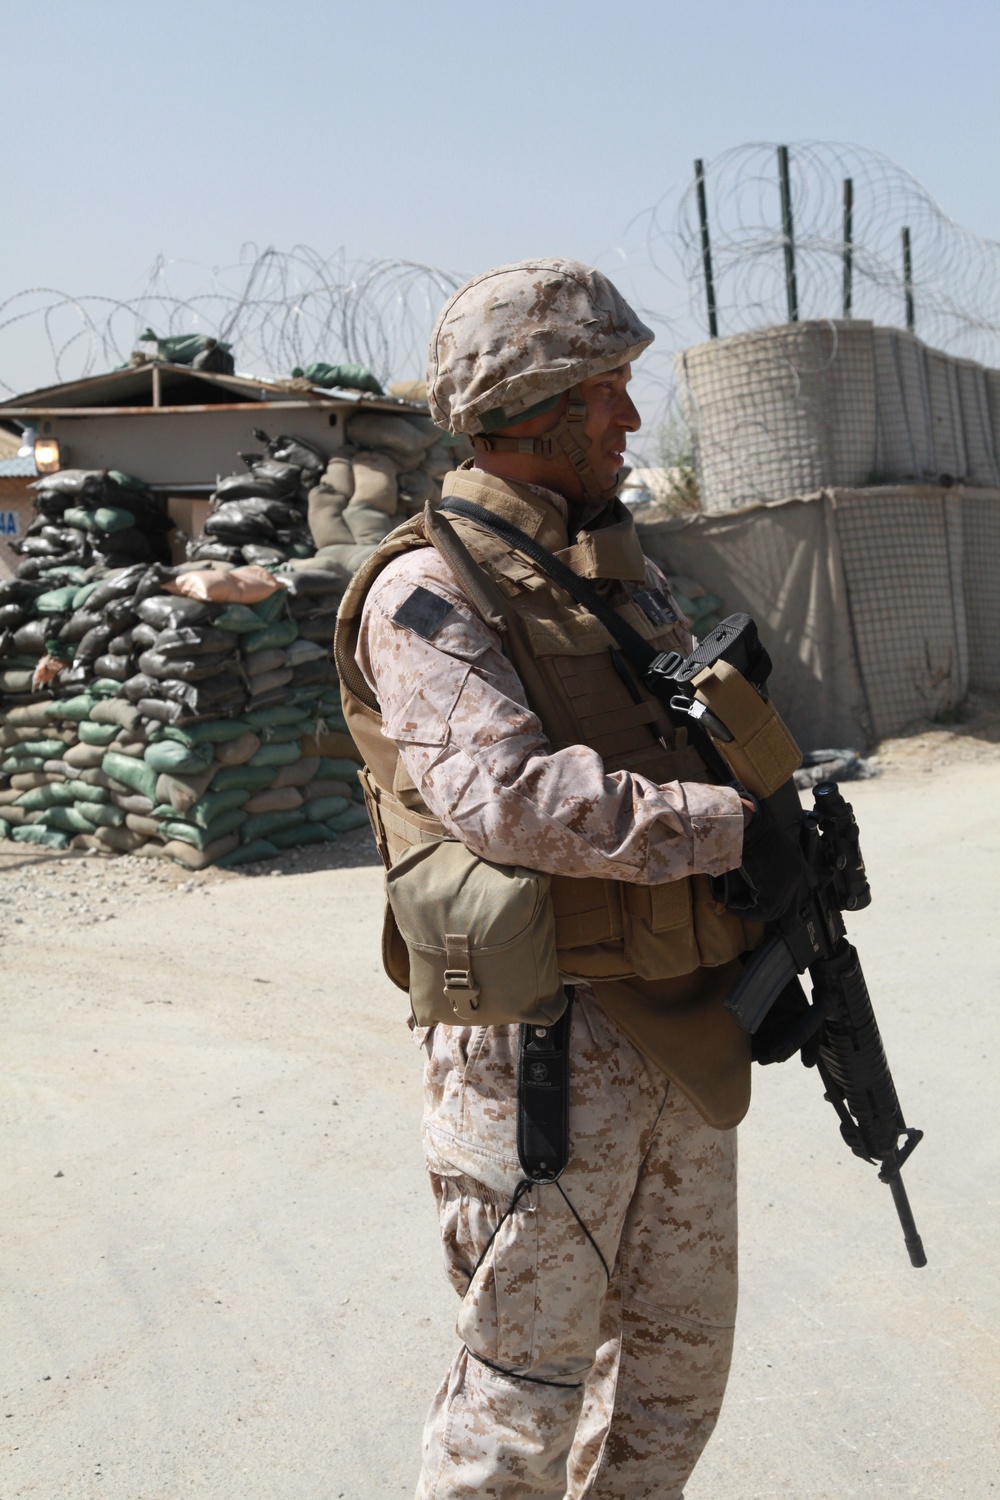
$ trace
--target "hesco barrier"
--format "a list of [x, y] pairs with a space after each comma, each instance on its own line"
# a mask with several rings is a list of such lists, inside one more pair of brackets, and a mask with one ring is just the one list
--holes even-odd
[[916, 721], [950, 713], [970, 689], [1000, 690], [1000, 488], [889, 486], [873, 489], [827, 489], [813, 495], [719, 515], [700, 515], [639, 528], [645, 551], [673, 571], [694, 573], [723, 602], [722, 613], [745, 611], [753, 615], [774, 661], [772, 684], [776, 702], [803, 748], [842, 747], [866, 748]]
[[858, 488], [900, 482], [958, 480], [985, 486], [1000, 485], [1000, 373], [926, 347], [914, 334], [857, 320], [789, 324], [711, 341], [676, 356], [687, 418], [691, 427], [703, 510], [714, 513], [803, 495], [824, 487]]

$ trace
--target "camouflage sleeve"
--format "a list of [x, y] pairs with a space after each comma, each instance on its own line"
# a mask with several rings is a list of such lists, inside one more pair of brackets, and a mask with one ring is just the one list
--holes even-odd
[[[434, 815], [464, 844], [491, 860], [562, 874], [656, 884], [698, 873], [719, 874], [740, 863], [743, 820], [738, 794], [728, 788], [674, 781], [661, 786], [626, 770], [605, 774], [598, 752], [581, 745], [553, 752], [495, 633], [477, 615], [442, 560], [429, 548], [398, 558], [381, 573], [365, 605], [357, 660], [383, 711], [383, 733], [397, 744], [407, 771]], [[418, 586], [430, 596], [413, 597]]]

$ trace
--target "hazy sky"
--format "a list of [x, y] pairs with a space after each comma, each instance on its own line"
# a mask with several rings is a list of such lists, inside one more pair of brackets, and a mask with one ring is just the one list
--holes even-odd
[[[958, 222], [1000, 240], [1000, 184], [996, 170], [1000, 7], [995, 0], [751, 0], [613, 0], [476, 0], [360, 0], [164, 0], [32, 0], [31, 6], [0, 0], [5, 52], [2, 87], [8, 211], [0, 248], [0, 300], [31, 286], [131, 298], [141, 290], [156, 255], [208, 268], [236, 261], [245, 242], [423, 261], [469, 273], [530, 254], [566, 254], [611, 267], [633, 217], [689, 181], [693, 157], [712, 157], [744, 141], [830, 139], [874, 147], [910, 170]], [[50, 374], [37, 323], [0, 332], [0, 376], [23, 389]]]

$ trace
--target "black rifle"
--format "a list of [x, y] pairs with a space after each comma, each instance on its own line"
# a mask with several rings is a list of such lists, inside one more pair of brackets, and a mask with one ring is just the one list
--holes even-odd
[[[804, 815], [791, 780], [765, 801], [770, 814], [800, 846], [804, 868], [801, 899], [770, 929], [764, 943], [753, 953], [725, 1004], [745, 1031], [755, 1034], [774, 1005], [808, 968], [813, 984], [813, 1004], [809, 1006], [799, 988], [799, 1017], [769, 1050], [766, 1061], [784, 1060], [803, 1047], [805, 1062], [815, 1061], [849, 1149], [866, 1161], [881, 1163], [879, 1178], [890, 1186], [912, 1265], [922, 1267], [926, 1259], [899, 1170], [923, 1136], [905, 1125], [856, 950], [847, 941], [842, 911], [863, 909], [871, 900], [852, 811], [832, 781], [814, 788], [815, 810]], [[611, 656], [627, 686], [631, 682], [622, 655], [677, 722], [688, 728], [705, 763], [721, 782], [741, 788], [715, 742], [733, 741], [734, 736], [696, 696], [691, 682], [703, 668], [725, 659], [766, 699], [771, 662], [750, 615], [731, 614], [688, 655], [656, 652], [586, 580], [511, 523], [471, 501], [449, 496], [438, 510], [469, 519], [534, 560], [568, 594], [602, 622], [620, 649]]]
[[[752, 953], [725, 1005], [745, 1031], [755, 1034], [778, 1001], [795, 1016], [758, 1060], [783, 1062], [801, 1049], [807, 1066], [815, 1062], [830, 1102], [839, 1116], [842, 1137], [855, 1155], [880, 1166], [879, 1177], [891, 1190], [911, 1263], [918, 1268], [927, 1264], [900, 1170], [924, 1133], [905, 1124], [856, 948], [848, 942], [842, 912], [862, 910], [872, 902], [853, 811], [830, 780], [813, 788], [814, 809], [803, 813], [790, 782], [767, 802], [784, 831], [797, 835], [804, 871], [798, 900], [780, 920], [769, 924], [764, 943]], [[694, 699], [690, 681], [714, 661], [727, 660], [764, 695], [771, 663], [749, 615], [733, 615], [712, 632], [687, 659], [671, 652], [655, 659], [644, 674], [648, 685], [680, 715], [695, 729], [708, 730], [723, 743], [732, 737], [724, 725]], [[797, 978], [808, 969], [812, 982], [812, 1005], [806, 1002]], [[791, 986], [798, 991], [797, 1004], [787, 1005]], [[715, 769], [719, 754], [709, 740]]]

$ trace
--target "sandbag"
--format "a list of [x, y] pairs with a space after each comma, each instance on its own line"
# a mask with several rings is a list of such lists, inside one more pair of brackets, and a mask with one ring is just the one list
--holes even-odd
[[363, 806], [352, 806], [343, 812], [327, 820], [327, 826], [337, 833], [346, 833], [367, 825], [369, 821], [367, 812]]
[[52, 633], [53, 628], [51, 620], [44, 618], [30, 620], [15, 631], [12, 638], [17, 652], [37, 657], [45, 653], [47, 639]]
[[127, 811], [125, 818], [125, 825], [132, 831], [147, 838], [156, 838], [160, 836], [162, 825], [157, 819], [135, 811]]
[[282, 583], [264, 568], [251, 565], [223, 572], [212, 570], [201, 570], [177, 576], [165, 588], [168, 592], [181, 594], [194, 599], [219, 603], [236, 603], [250, 605], [263, 601], [283, 589]]
[[292, 810], [302, 807], [303, 799], [300, 790], [294, 787], [279, 788], [271, 787], [251, 796], [245, 803], [245, 809], [248, 814], [253, 814]]
[[93, 710], [97, 705], [97, 701], [92, 694], [81, 694], [66, 699], [58, 700], [48, 705], [48, 715], [51, 720], [63, 720], [71, 722], [78, 722], [91, 716]]
[[263, 743], [248, 762], [252, 766], [265, 766], [276, 767], [289, 764], [301, 758], [301, 748], [298, 739], [283, 743]]
[[[191, 659], [198, 656], [226, 654], [238, 648], [232, 632], [219, 629], [215, 624], [204, 624], [196, 627], [182, 627], [157, 634], [148, 625], [139, 625], [133, 633], [137, 645], [144, 649], [154, 648], [162, 657]], [[151, 638], [146, 637], [147, 630]]]
[[299, 760], [276, 768], [272, 784], [275, 788], [288, 786], [302, 787], [308, 784], [315, 777], [320, 760], [316, 757], [304, 756]]
[[132, 673], [132, 659], [128, 657], [113, 656], [107, 653], [98, 657], [94, 662], [94, 670], [102, 676], [110, 678], [123, 684]]
[[261, 744], [260, 738], [252, 730], [246, 730], [237, 738], [215, 746], [215, 757], [221, 766], [236, 766], [248, 763]]
[[220, 868], [234, 868], [274, 857], [280, 852], [270, 840], [258, 838], [243, 845], [239, 845], [227, 854], [217, 858], [216, 862]]
[[236, 808], [217, 816], [207, 827], [202, 828], [186, 820], [169, 820], [164, 822], [162, 832], [166, 838], [192, 844], [203, 850], [209, 845], [228, 834], [235, 832], [247, 819], [242, 809]]
[[242, 841], [247, 842], [259, 837], [267, 837], [276, 842], [274, 835], [282, 831], [302, 824], [306, 820], [301, 808], [277, 812], [248, 815], [242, 825], [241, 833]]
[[322, 483], [310, 490], [308, 498], [308, 518], [309, 528], [317, 547], [335, 544], [352, 544], [353, 535], [342, 517], [353, 491], [353, 478], [348, 493], [340, 492]]
[[421, 459], [426, 450], [440, 438], [440, 430], [427, 418], [416, 415], [412, 417], [380, 412], [360, 411], [347, 418], [346, 435], [349, 441], [361, 448], [374, 448], [398, 455], [406, 459]]
[[162, 732], [165, 736], [189, 745], [208, 743], [219, 745], [238, 739], [245, 734], [248, 724], [244, 718], [227, 718], [216, 720], [206, 720], [191, 724], [182, 729], [173, 727], [169, 727]]
[[213, 749], [212, 745], [186, 746], [171, 739], [164, 739], [145, 747], [144, 761], [157, 772], [172, 775], [196, 775], [209, 768], [213, 760]]
[[251, 703], [273, 695], [278, 696], [280, 690], [293, 681], [293, 673], [292, 668], [286, 668], [258, 675], [251, 678]]
[[177, 840], [172, 840], [163, 847], [162, 854], [184, 865], [191, 870], [198, 871], [217, 863], [221, 863], [239, 850], [238, 835], [231, 834], [215, 840], [200, 850], [190, 844]]
[[245, 474], [233, 474], [221, 480], [216, 487], [213, 499], [222, 509], [249, 500], [260, 500], [266, 503], [280, 503], [296, 495], [300, 484], [301, 472], [298, 466], [271, 463], [264, 461]]
[[137, 662], [141, 673], [158, 681], [168, 677], [188, 682], [197, 682], [216, 675], [231, 662], [233, 652], [188, 658], [166, 657], [154, 649], [142, 652]]
[[120, 507], [105, 505], [97, 508], [92, 514], [92, 525], [96, 530], [106, 533], [117, 533], [135, 528], [136, 518], [132, 512]]
[[214, 624], [219, 630], [240, 635], [260, 632], [267, 627], [248, 605], [236, 603], [224, 607], [216, 616]]
[[90, 664], [96, 661], [107, 649], [117, 632], [113, 625], [103, 623], [94, 627], [78, 642], [74, 659], [77, 664]]
[[286, 648], [298, 635], [298, 627], [293, 620], [279, 620], [248, 636], [244, 644], [245, 651], [249, 654], [265, 649]]
[[282, 564], [285, 560], [285, 550], [278, 546], [269, 546], [258, 543], [244, 542], [240, 549], [243, 559], [246, 563], [261, 566], [276, 566]]
[[288, 664], [288, 655], [287, 650], [273, 648], [255, 653], [246, 658], [245, 669], [251, 678], [284, 668]]
[[96, 612], [103, 612], [111, 602], [127, 597], [131, 598], [147, 570], [143, 564], [134, 564], [100, 581], [87, 600], [88, 608]]
[[184, 815], [204, 796], [214, 779], [217, 768], [213, 765], [193, 775], [179, 776], [162, 773], [157, 777], [155, 793], [158, 807], [168, 805], [171, 809]]
[[155, 800], [157, 773], [142, 760], [127, 756], [115, 751], [107, 751], [100, 766], [106, 776], [151, 800]]
[[239, 789], [251, 792], [264, 789], [274, 784], [274, 768], [267, 766], [252, 766], [248, 764], [224, 767], [214, 773], [211, 783], [213, 790], [221, 791]]
[[295, 827], [273, 832], [270, 837], [280, 850], [298, 846], [332, 841], [334, 835], [326, 825], [305, 822]]
[[18, 796], [16, 804], [27, 812], [42, 811], [60, 805], [67, 806], [75, 802], [75, 794], [71, 784], [64, 782], [52, 782], [36, 788], [22, 792]]
[[186, 813], [186, 819], [205, 829], [213, 827], [222, 816], [238, 809], [243, 809], [251, 794], [245, 789], [234, 788], [229, 790], [209, 792], [189, 807]]
[[136, 673], [125, 680], [121, 689], [124, 696], [132, 706], [137, 706], [141, 700], [155, 693], [158, 689], [158, 680], [150, 677], [143, 673]]
[[140, 730], [142, 715], [134, 705], [120, 699], [105, 699], [94, 702], [89, 717], [95, 723], [105, 725], [115, 725], [120, 729], [124, 729], [133, 735]]
[[317, 775], [309, 784], [309, 794], [311, 798], [342, 797], [348, 802], [356, 801], [355, 790], [360, 794], [360, 788], [356, 784], [354, 788], [345, 781], [332, 778], [322, 778]]
[[147, 818], [153, 813], [154, 804], [152, 800], [133, 793], [124, 794], [113, 791], [110, 795], [111, 801], [125, 812], [127, 823], [132, 826], [129, 822], [130, 815]]
[[48, 828], [41, 824], [12, 827], [11, 836], [15, 842], [27, 843], [59, 850], [67, 848], [69, 841], [69, 837], [67, 833]]
[[137, 614], [141, 620], [161, 630], [174, 629], [184, 626], [195, 626], [209, 619], [212, 613], [212, 606], [199, 600], [169, 594], [156, 594], [137, 605]]
[[394, 516], [398, 508], [398, 487], [396, 466], [391, 459], [382, 454], [369, 452], [355, 454], [352, 463], [354, 485], [351, 499], [344, 512], [344, 520], [357, 540], [357, 532], [351, 520], [351, 511], [360, 508], [376, 510], [387, 516]]
[[385, 538], [395, 527], [398, 523], [397, 517], [376, 504], [361, 503], [355, 498], [344, 512], [344, 518], [357, 546], [375, 546]]

